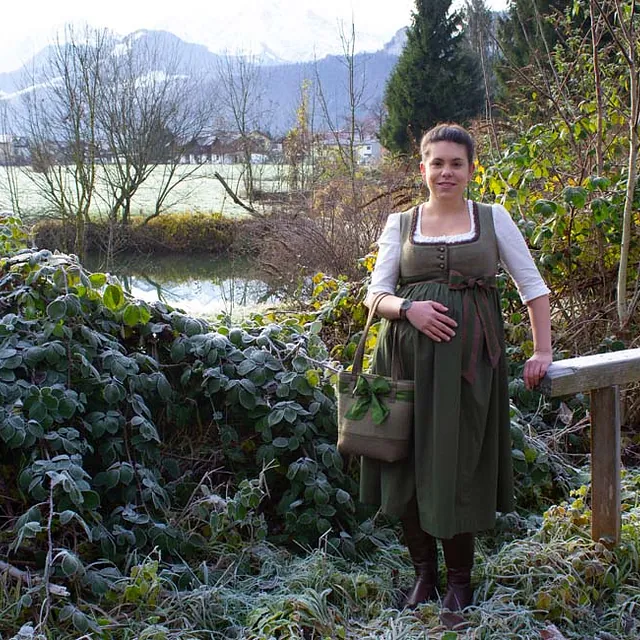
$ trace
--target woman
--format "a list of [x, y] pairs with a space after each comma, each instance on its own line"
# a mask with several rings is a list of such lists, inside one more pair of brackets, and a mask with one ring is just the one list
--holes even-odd
[[474, 170], [474, 141], [466, 130], [456, 124], [437, 125], [422, 137], [420, 171], [429, 191], [428, 200], [410, 211], [390, 215], [379, 241], [379, 252], [367, 298], [368, 305], [376, 292], [388, 292], [377, 309], [383, 319], [372, 371], [389, 376], [393, 348], [400, 357], [402, 377], [415, 380], [414, 447], [408, 459], [394, 464], [363, 458], [361, 472], [361, 501], [381, 506], [383, 512], [401, 519], [404, 536], [417, 575], [404, 605], [411, 607], [437, 597], [437, 538], [441, 539], [447, 570], [447, 589], [442, 606], [456, 612], [472, 603], [471, 573], [474, 555], [474, 533], [494, 527], [496, 511], [507, 512], [514, 508], [508, 387], [501, 308], [495, 278], [499, 263], [510, 273], [528, 310], [533, 331], [534, 355], [525, 363], [524, 378], [527, 389], [539, 384], [552, 360], [549, 293], [514, 222], [502, 206], [477, 204], [464, 197]]

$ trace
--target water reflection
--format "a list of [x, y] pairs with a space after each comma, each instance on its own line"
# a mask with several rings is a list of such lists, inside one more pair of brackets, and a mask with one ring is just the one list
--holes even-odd
[[[148, 302], [161, 301], [183, 310], [191, 316], [210, 316], [223, 312], [233, 315], [267, 303], [276, 302], [268, 286], [254, 265], [247, 259], [213, 259], [206, 255], [183, 256], [179, 255], [144, 256], [119, 254], [115, 261], [115, 267], [109, 271], [119, 278], [125, 290], [135, 297]], [[91, 256], [87, 262], [88, 268], [93, 271], [104, 271], [100, 256]]]

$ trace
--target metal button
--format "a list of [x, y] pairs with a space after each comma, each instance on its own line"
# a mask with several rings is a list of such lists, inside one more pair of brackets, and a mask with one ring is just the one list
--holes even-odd
[[444, 264], [440, 264], [439, 267], [440, 265], [440, 269], [444, 269]]
[[446, 251], [445, 250], [445, 248], [443, 247], [439, 247], [439, 251], [442, 252]]

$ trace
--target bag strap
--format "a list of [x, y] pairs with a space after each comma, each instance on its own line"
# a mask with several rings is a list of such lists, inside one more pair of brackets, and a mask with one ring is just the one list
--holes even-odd
[[364, 329], [356, 350], [353, 363], [352, 372], [354, 376], [359, 376], [362, 370], [364, 354], [368, 332], [373, 322], [374, 317], [380, 302], [386, 297], [392, 295], [387, 292], [378, 292], [375, 296], [369, 309], [369, 313], [367, 319]]

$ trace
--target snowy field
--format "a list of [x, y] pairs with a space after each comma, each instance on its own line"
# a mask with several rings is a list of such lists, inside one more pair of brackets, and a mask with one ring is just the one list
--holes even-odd
[[[216, 171], [222, 175], [231, 188], [239, 194], [240, 198], [244, 199], [241, 165], [223, 165], [209, 164], [198, 167], [193, 175], [175, 187], [167, 199], [164, 210], [172, 212], [219, 212], [231, 217], [246, 214], [244, 210], [231, 199], [214, 175]], [[43, 177], [26, 167], [4, 167], [0, 168], [0, 211], [11, 210], [11, 194], [10, 185], [14, 183], [21, 213], [25, 216], [46, 215], [51, 209], [38, 185], [43, 183]], [[165, 167], [161, 166], [156, 168], [133, 198], [132, 215], [148, 215], [153, 212], [156, 198], [163, 182], [162, 178]], [[277, 191], [286, 189], [285, 182], [286, 168], [278, 165], [253, 165], [254, 188], [263, 191]], [[99, 173], [97, 178], [98, 190], [91, 209], [92, 215], [99, 216], [106, 214], [108, 207], [106, 196], [108, 192], [104, 179], [104, 174]], [[195, 167], [181, 164], [178, 168], [179, 175], [187, 173]], [[67, 189], [72, 198], [74, 184], [68, 184]]]

